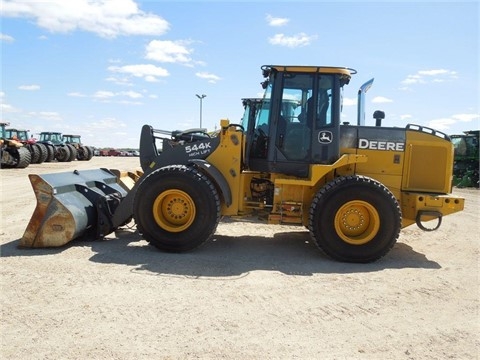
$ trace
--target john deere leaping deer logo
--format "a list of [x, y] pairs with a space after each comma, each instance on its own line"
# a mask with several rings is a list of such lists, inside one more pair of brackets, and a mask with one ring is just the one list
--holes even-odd
[[320, 131], [318, 135], [318, 142], [322, 144], [328, 144], [332, 142], [333, 137], [332, 132], [328, 131]]

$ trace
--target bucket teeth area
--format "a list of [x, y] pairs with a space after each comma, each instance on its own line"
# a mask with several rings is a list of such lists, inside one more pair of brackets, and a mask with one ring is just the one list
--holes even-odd
[[38, 175], [34, 174], [28, 175], [37, 200], [36, 207], [22, 238], [19, 246], [26, 247], [59, 247], [83, 235], [87, 230], [96, 228], [98, 219], [97, 205], [101, 199], [109, 195], [116, 194], [122, 199], [128, 192], [118, 184], [118, 178], [112, 173], [104, 168], [94, 170], [76, 171], [65, 173], [58, 173]]

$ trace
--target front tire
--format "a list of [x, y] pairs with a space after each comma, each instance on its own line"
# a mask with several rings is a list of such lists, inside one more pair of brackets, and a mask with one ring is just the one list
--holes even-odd
[[31, 162], [31, 154], [29, 150], [25, 147], [21, 147], [17, 149], [17, 163], [15, 167], [18, 168], [25, 168], [29, 166]]
[[398, 238], [401, 227], [401, 211], [398, 202], [392, 193], [381, 183], [371, 178], [363, 176], [349, 176], [338, 178], [328, 184], [317, 193], [310, 208], [309, 230], [316, 245], [332, 258], [345, 262], [365, 263], [374, 261], [385, 255], [394, 245]]
[[171, 252], [182, 252], [194, 249], [208, 240], [216, 230], [220, 217], [220, 202], [218, 193], [212, 182], [202, 173], [194, 168], [181, 165], [172, 165], [157, 170], [148, 175], [138, 188], [134, 201], [134, 218], [138, 229], [149, 243], [161, 250]]

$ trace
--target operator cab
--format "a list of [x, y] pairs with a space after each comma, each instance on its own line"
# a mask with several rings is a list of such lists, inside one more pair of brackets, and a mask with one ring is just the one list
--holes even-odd
[[355, 70], [344, 68], [300, 66], [276, 66], [270, 65], [262, 67], [264, 77], [268, 79], [263, 84], [265, 91], [264, 99], [244, 99], [245, 113], [242, 124], [247, 132], [246, 166], [249, 170], [280, 173], [301, 177], [308, 177], [310, 164], [331, 164], [339, 158], [339, 143], [341, 100], [341, 92], [344, 85], [348, 83]]

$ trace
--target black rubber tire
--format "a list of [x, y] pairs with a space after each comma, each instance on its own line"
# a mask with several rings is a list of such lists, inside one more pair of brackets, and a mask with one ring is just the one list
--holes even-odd
[[46, 146], [44, 144], [40, 143], [35, 143], [34, 146], [38, 147], [40, 154], [39, 161], [38, 159], [38, 164], [40, 164], [46, 161], [48, 155], [48, 151]]
[[55, 159], [59, 162], [65, 162], [69, 161], [71, 153], [70, 149], [68, 146], [64, 145], [62, 146], [57, 146], [55, 150]]
[[86, 160], [87, 155], [86, 151], [87, 151], [85, 146], [79, 146], [78, 150], [77, 151], [77, 160], [81, 161]]
[[25, 147], [21, 147], [17, 149], [18, 153], [17, 163], [15, 167], [18, 168], [25, 168], [29, 166], [31, 162], [31, 155], [30, 150], [29, 150]]
[[31, 154], [31, 163], [34, 164], [38, 164], [40, 160], [41, 154], [40, 148], [35, 144], [28, 144], [27, 146]]
[[68, 160], [66, 161], [70, 162], [75, 160], [77, 156], [77, 150], [75, 146], [71, 144], [69, 144], [65, 145], [69, 148], [70, 152], [70, 156]]
[[138, 230], [150, 244], [161, 250], [171, 252], [182, 252], [192, 250], [207, 241], [214, 233], [220, 219], [220, 199], [214, 184], [202, 173], [194, 168], [181, 165], [172, 165], [157, 170], [148, 175], [138, 188], [134, 201], [134, 217]]
[[49, 144], [44, 144], [47, 150], [47, 156], [45, 162], [52, 162], [55, 158], [55, 148], [53, 145]]
[[319, 190], [312, 202], [309, 215], [309, 230], [314, 243], [329, 256], [336, 260], [344, 262], [366, 263], [374, 261], [384, 256], [394, 245], [399, 237], [402, 219], [401, 211], [398, 201], [389, 189], [374, 179], [364, 176], [348, 176], [337, 178]]
[[86, 146], [87, 150], [88, 150], [87, 153], [88, 155], [86, 160], [88, 161], [91, 160], [94, 155], [94, 148], [90, 146]]

